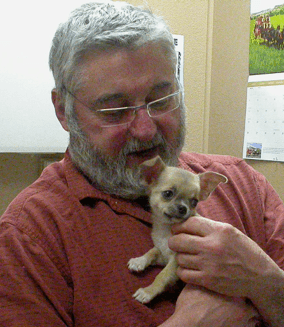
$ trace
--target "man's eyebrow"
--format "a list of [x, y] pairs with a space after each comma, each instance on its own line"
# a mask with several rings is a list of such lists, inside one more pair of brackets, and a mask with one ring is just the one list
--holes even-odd
[[92, 107], [100, 106], [101, 105], [107, 102], [116, 100], [125, 98], [125, 95], [122, 93], [116, 93], [112, 94], [105, 94], [100, 97], [91, 103]]
[[164, 89], [168, 88], [172, 86], [172, 83], [167, 81], [163, 81], [165, 82], [162, 82], [156, 85], [152, 88], [152, 91], [161, 90], [159, 89]]
[[[126, 99], [127, 97], [128, 96], [123, 93], [115, 93], [113, 94], [109, 93], [111, 94], [105, 94], [100, 97], [91, 103], [91, 107], [101, 107], [103, 104], [108, 102], [111, 101], [122, 99]], [[153, 86], [149, 93], [161, 90], [166, 89], [172, 86], [172, 83], [167, 81], [163, 81], [165, 82], [162, 82]]]

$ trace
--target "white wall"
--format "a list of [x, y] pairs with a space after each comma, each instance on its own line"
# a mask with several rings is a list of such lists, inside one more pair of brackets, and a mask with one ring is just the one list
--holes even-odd
[[87, 1], [81, 0], [52, 0], [48, 1], [28, 0], [16, 0], [1, 2], [1, 17], [0, 21], [1, 35], [0, 68], [0, 108], [1, 112], [0, 129], [0, 152], [64, 152], [68, 142], [68, 135], [62, 128], [56, 118], [50, 96], [50, 92], [54, 85], [52, 76], [48, 66], [48, 56], [53, 36], [58, 26], [68, 15], [70, 11]]

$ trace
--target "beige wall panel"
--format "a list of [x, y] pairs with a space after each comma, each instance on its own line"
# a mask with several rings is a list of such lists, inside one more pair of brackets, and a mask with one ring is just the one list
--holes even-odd
[[240, 157], [242, 156], [242, 145], [244, 133], [247, 85], [249, 72], [248, 69], [249, 50], [248, 45], [249, 40], [250, 8], [250, 0], [242, 0], [230, 1], [214, 0], [213, 38], [211, 82], [210, 113], [209, 142], [208, 153], [215, 153], [228, 154]]
[[35, 155], [25, 154], [10, 154], [0, 153], [0, 215], [2, 214], [8, 205], [14, 198], [19, 192], [29, 185], [38, 177], [39, 171], [39, 156]]

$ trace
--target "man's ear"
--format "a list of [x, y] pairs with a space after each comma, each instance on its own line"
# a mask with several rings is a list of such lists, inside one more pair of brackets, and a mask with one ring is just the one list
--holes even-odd
[[60, 123], [64, 129], [64, 130], [69, 131], [65, 113], [65, 107], [60, 94], [57, 89], [54, 88], [51, 93], [52, 98], [52, 102], [54, 106], [56, 115]]

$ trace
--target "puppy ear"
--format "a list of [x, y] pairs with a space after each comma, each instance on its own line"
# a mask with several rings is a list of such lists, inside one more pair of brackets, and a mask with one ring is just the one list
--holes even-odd
[[142, 183], [148, 186], [157, 181], [161, 173], [166, 167], [165, 163], [164, 163], [160, 157], [160, 156], [155, 157], [155, 158], [148, 160], [144, 162], [140, 165], [140, 170]]
[[228, 179], [224, 175], [209, 171], [211, 172], [206, 172], [198, 175], [200, 180], [200, 196], [199, 200], [201, 201], [206, 200], [215, 189], [218, 185], [220, 183], [227, 183]]

